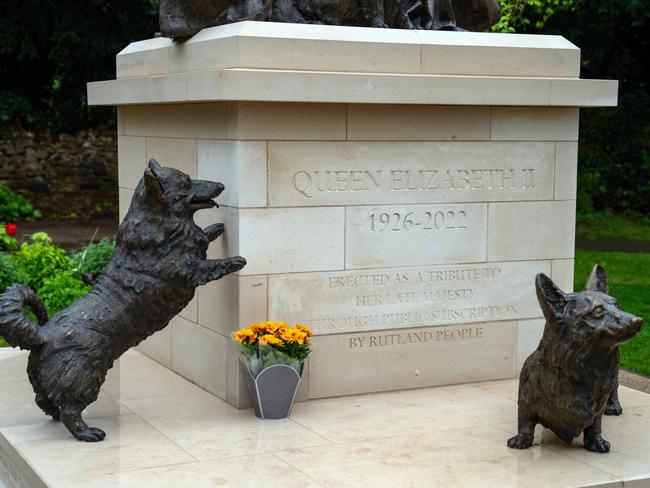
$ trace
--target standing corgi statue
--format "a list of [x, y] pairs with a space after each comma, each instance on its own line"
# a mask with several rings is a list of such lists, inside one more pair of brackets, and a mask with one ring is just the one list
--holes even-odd
[[[207, 259], [208, 244], [224, 232], [223, 224], [213, 224], [201, 230], [191, 218], [196, 211], [217, 206], [213, 200], [225, 189], [221, 183], [193, 179], [176, 169], [162, 167], [152, 159], [135, 191], [130, 207], [118, 231], [115, 251], [103, 274], [92, 291], [50, 319], [42, 302], [31, 289], [15, 283], [0, 298], [0, 333], [11, 346], [30, 350], [27, 372], [35, 393], [37, 405], [54, 420], [61, 420], [73, 436], [82, 441], [94, 442], [104, 440], [105, 434], [101, 429], [88, 426], [82, 418], [82, 411], [96, 400], [108, 371], [122, 354], [168, 324], [192, 299], [196, 287], [219, 279], [244, 267], [246, 262], [243, 258]], [[25, 308], [31, 308], [39, 324], [30, 319]]]
[[522, 369], [520, 377], [518, 405], [518, 434], [507, 441], [510, 448], [526, 449], [532, 446], [535, 427], [538, 423], [551, 430], [567, 444], [584, 432], [584, 449], [604, 453], [609, 451], [611, 445], [602, 437], [601, 422], [604, 413], [621, 414], [621, 407], [617, 397], [620, 345], [630, 340], [640, 331], [643, 320], [618, 308], [617, 300], [608, 295], [607, 277], [604, 268], [596, 264], [591, 274], [584, 292], [564, 293], [545, 274], [539, 274], [536, 279], [537, 296], [546, 320], [545, 330], [538, 349], [529, 356]]

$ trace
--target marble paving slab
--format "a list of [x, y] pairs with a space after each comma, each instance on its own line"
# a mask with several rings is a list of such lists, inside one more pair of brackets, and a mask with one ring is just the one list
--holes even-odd
[[604, 419], [604, 435], [612, 444], [612, 452], [606, 456], [583, 451], [579, 438], [571, 447], [559, 442], [549, 431], [538, 430], [534, 447], [526, 451], [506, 449], [505, 441], [515, 431], [517, 382], [510, 380], [317, 400], [296, 404], [291, 420], [258, 421], [250, 409], [238, 410], [137, 352], [128, 352], [112, 370], [98, 401], [85, 412], [90, 424], [106, 430], [108, 440], [97, 444], [81, 443], [72, 438], [61, 424], [46, 419], [33, 403], [33, 395], [25, 373], [27, 354], [7, 348], [0, 351], [0, 487], [112, 488], [255, 487], [527, 487], [650, 487], [650, 395], [626, 388], [621, 389], [624, 416]]

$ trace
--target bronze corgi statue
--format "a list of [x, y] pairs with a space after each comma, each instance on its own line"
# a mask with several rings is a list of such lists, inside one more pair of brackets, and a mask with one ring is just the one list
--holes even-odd
[[584, 432], [584, 449], [603, 453], [609, 451], [611, 445], [602, 437], [601, 420], [607, 408], [613, 414], [621, 413], [617, 396], [619, 361], [620, 355], [618, 346], [630, 340], [640, 331], [643, 320], [619, 309], [616, 300], [608, 295], [607, 277], [604, 269], [597, 265], [593, 269], [584, 292], [564, 294], [544, 273], [536, 277], [537, 296], [546, 320], [545, 330], [538, 349], [525, 361], [520, 377], [518, 407], [518, 434], [508, 440], [508, 447], [522, 449], [531, 447], [536, 423], [548, 428], [567, 444]]
[[496, 0], [272, 0], [160, 0], [160, 28], [162, 36], [174, 38], [187, 38], [206, 27], [247, 20], [298, 23], [435, 30], [460, 30], [483, 31], [488, 29], [500, 19], [500, 7]]
[[[207, 259], [208, 244], [221, 235], [224, 229], [222, 224], [215, 224], [201, 230], [191, 218], [197, 210], [217, 206], [213, 200], [225, 189], [221, 183], [195, 180], [178, 170], [161, 167], [156, 161], [151, 160], [136, 190], [127, 214], [119, 227], [115, 252], [104, 273], [92, 291], [64, 310], [48, 319], [44, 305], [33, 291], [21, 285], [12, 285], [0, 298], [0, 334], [12, 346], [31, 350], [28, 365], [28, 376], [36, 395], [36, 403], [47, 415], [62, 422], [77, 439], [91, 442], [104, 440], [105, 434], [101, 429], [89, 427], [82, 418], [82, 411], [96, 400], [108, 371], [123, 353], [166, 326], [191, 300], [197, 287], [242, 269], [247, 262], [240, 257], [213, 260]], [[38, 325], [32, 322], [23, 308], [28, 306], [37, 317]]]

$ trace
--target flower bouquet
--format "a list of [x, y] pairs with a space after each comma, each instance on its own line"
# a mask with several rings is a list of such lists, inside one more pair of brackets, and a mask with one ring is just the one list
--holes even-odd
[[233, 338], [241, 347], [241, 360], [248, 372], [248, 381], [257, 417], [264, 419], [288, 418], [301, 379], [305, 360], [310, 352], [310, 339], [312, 332], [308, 326], [300, 324], [290, 328], [285, 322], [265, 322], [249, 326], [234, 333]]

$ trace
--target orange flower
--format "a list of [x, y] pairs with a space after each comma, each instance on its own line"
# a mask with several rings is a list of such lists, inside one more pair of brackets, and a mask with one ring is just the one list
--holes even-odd
[[274, 334], [282, 327], [287, 325], [283, 322], [267, 322], [265, 325], [267, 333]]
[[266, 332], [266, 323], [257, 323], [259, 324], [254, 324], [250, 326], [249, 327], [250, 330], [257, 334], [262, 334]]
[[302, 345], [307, 337], [305, 333], [301, 331], [296, 328], [288, 328], [282, 336], [282, 338], [287, 342], [295, 342]]
[[278, 346], [282, 346], [283, 344], [282, 340], [278, 338], [271, 334], [267, 334], [260, 337], [260, 344], [265, 345]]
[[298, 324], [294, 327], [297, 329], [306, 334], [307, 337], [311, 337], [314, 335], [313, 334], [309, 326], [302, 324]]
[[236, 332], [233, 337], [236, 342], [241, 343], [246, 342], [251, 344], [254, 343], [257, 338], [257, 336], [254, 331], [249, 328], [245, 329], [242, 329]]

